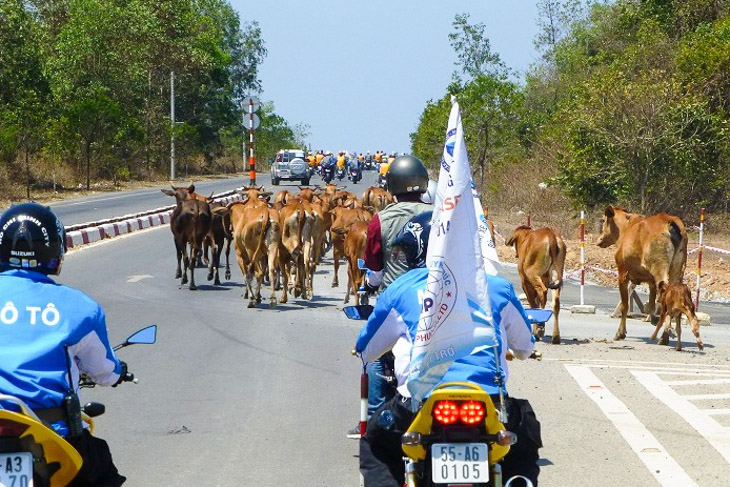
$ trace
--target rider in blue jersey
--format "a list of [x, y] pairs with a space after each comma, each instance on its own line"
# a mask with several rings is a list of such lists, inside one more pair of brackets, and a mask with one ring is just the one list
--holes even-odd
[[[355, 349], [367, 363], [392, 350], [395, 357], [394, 369], [398, 384], [396, 396], [384, 404], [368, 421], [367, 432], [360, 444], [360, 466], [366, 487], [401, 487], [404, 476], [400, 439], [413, 419], [407, 385], [411, 350], [420, 317], [420, 297], [426, 289], [428, 270], [425, 266], [431, 215], [430, 211], [415, 216], [403, 227], [393, 244], [401, 250], [411, 270], [397, 278], [379, 297], [367, 323], [360, 332]], [[507, 348], [519, 359], [527, 359], [534, 352], [534, 340], [528, 318], [510, 282], [500, 276], [488, 276], [488, 287], [497, 341], [502, 383], [506, 384], [508, 374]], [[528, 401], [511, 398], [507, 393], [504, 404], [508, 413], [507, 429], [517, 433], [519, 439], [502, 462], [504, 479], [521, 474], [537, 485], [540, 438], [540, 426]], [[442, 382], [465, 381], [476, 383], [489, 393], [498, 409], [500, 400], [498, 388], [495, 384], [497, 373], [496, 358], [492, 349], [483, 349], [454, 362], [443, 377]]]
[[[87, 430], [73, 431], [62, 403], [68, 393], [78, 393], [80, 375], [85, 374], [98, 385], [111, 386], [118, 384], [126, 373], [126, 365], [117, 360], [108, 339], [104, 312], [95, 301], [80, 291], [54, 282], [48, 275], [59, 275], [66, 248], [65, 229], [50, 208], [34, 203], [21, 203], [13, 206], [0, 215], [0, 393], [17, 397], [26, 403], [41, 419], [72, 444], [82, 456], [84, 465], [71, 486], [120, 486], [126, 479], [118, 473], [112, 461], [108, 446], [104, 440], [90, 435]], [[16, 409], [12, 403], [0, 401], [0, 407]]]

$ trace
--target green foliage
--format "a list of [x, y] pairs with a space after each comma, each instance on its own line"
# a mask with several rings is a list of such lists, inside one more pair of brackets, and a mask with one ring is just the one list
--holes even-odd
[[[487, 62], [491, 59], [482, 25], [469, 26], [467, 16], [457, 16], [451, 40], [465, 73], [472, 76], [464, 84], [457, 80], [448, 90], [460, 99], [471, 165], [494, 170], [488, 186], [499, 202], [540, 201], [530, 193], [519, 194], [501, 175], [518, 173], [521, 166], [540, 168], [539, 177], [564, 193], [576, 209], [599, 207], [608, 203], [618, 203], [641, 212], [667, 211], [681, 215], [694, 214], [697, 206], [727, 210], [730, 206], [730, 7], [730, 0], [623, 0], [591, 2], [584, 12], [576, 0], [541, 0], [538, 4], [541, 14], [536, 45], [543, 53], [543, 59], [531, 67], [523, 86], [512, 83], [499, 72], [477, 74], [480, 59]], [[437, 103], [429, 102], [411, 139], [414, 152], [431, 157], [440, 153], [449, 105], [447, 95]], [[526, 173], [523, 182], [534, 183]]]
[[[267, 52], [257, 22], [242, 23], [233, 7], [225, 0], [7, 0], [0, 3], [0, 164], [15, 166], [30, 158], [53, 160], [74, 169], [77, 178], [89, 185], [94, 177], [113, 179], [165, 175], [169, 167], [170, 119], [170, 73], [175, 72], [176, 135], [181, 162], [195, 161], [190, 170], [210, 170], [215, 160], [240, 153], [242, 112], [235, 99], [262, 88], [257, 71]], [[18, 182], [23, 171], [8, 171]], [[280, 123], [274, 119], [265, 117], [263, 131], [268, 123]], [[52, 176], [36, 170], [38, 180]], [[306, 136], [304, 126], [298, 135]]]

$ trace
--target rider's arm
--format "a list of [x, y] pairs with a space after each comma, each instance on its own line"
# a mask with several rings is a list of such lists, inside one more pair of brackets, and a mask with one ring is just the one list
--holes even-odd
[[388, 289], [377, 300], [375, 307], [366, 324], [360, 332], [356, 343], [355, 350], [362, 355], [364, 362], [370, 362], [380, 357], [391, 349], [401, 336], [405, 335], [407, 328], [400, 314], [394, 308], [390, 302]]
[[502, 311], [501, 315], [501, 319], [506, 331], [508, 347], [512, 350], [517, 358], [521, 360], [528, 359], [534, 350], [534, 339], [531, 328], [530, 321], [527, 316], [521, 303], [516, 295], [512, 286], [510, 286], [509, 301]]
[[98, 308], [95, 315], [86, 318], [83, 329], [83, 334], [77, 342], [69, 346], [69, 353], [76, 361], [80, 373], [88, 375], [95, 383], [104, 386], [110, 386], [116, 384], [119, 380], [122, 368], [109, 344], [104, 311]]

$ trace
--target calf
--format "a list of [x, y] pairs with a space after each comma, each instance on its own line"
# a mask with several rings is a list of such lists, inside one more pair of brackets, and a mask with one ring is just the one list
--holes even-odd
[[659, 342], [660, 345], [667, 345], [671, 326], [672, 319], [676, 319], [676, 333], [677, 337], [676, 350], [680, 351], [682, 347], [681, 342], [681, 316], [683, 313], [687, 317], [693, 333], [696, 338], [699, 350], [703, 350], [703, 343], [700, 337], [698, 319], [695, 313], [695, 308], [692, 300], [690, 291], [686, 284], [680, 283], [666, 284], [663, 281], [659, 286], [661, 313], [654, 333], [651, 335], [650, 340], [656, 339], [658, 332], [663, 325], [666, 318], [666, 324], [665, 329]]
[[372, 216], [368, 211], [361, 209], [352, 209], [340, 207], [336, 207], [332, 212], [332, 218], [331, 235], [333, 250], [333, 258], [334, 274], [332, 282], [332, 287], [339, 286], [338, 276], [339, 264], [340, 259], [345, 256], [345, 236], [350, 226], [357, 221], [369, 222]]
[[661, 283], [668, 284], [681, 282], [686, 265], [688, 237], [682, 221], [677, 217], [662, 213], [648, 217], [630, 213], [621, 208], [610, 206], [604, 212], [602, 233], [597, 242], [598, 246], [603, 248], [616, 244], [615, 260], [618, 268], [618, 282], [621, 299], [621, 320], [614, 339], [619, 340], [626, 338], [626, 320], [629, 303], [628, 282], [636, 284], [645, 283], [649, 286], [650, 294], [645, 310], [650, 321], [654, 313], [658, 287]]
[[[547, 290], [552, 288], [552, 299], [554, 326], [551, 340], [553, 344], [560, 344], [559, 316], [560, 304], [560, 291], [562, 286], [564, 265], [566, 254], [566, 246], [558, 231], [548, 228], [532, 229], [528, 226], [519, 226], [505, 244], [509, 246], [514, 245], [518, 262], [518, 270], [521, 278], [523, 290], [527, 297], [530, 306], [534, 308], [545, 308], [547, 300]], [[535, 325], [533, 331], [536, 336], [541, 337], [545, 326]]]

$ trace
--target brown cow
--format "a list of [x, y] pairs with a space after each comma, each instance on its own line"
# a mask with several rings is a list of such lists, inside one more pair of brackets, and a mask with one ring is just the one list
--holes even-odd
[[339, 284], [338, 278], [339, 262], [341, 258], [345, 256], [345, 236], [350, 226], [357, 221], [369, 222], [373, 215], [364, 209], [353, 209], [337, 207], [331, 211], [332, 217], [331, 235], [333, 251], [334, 276], [332, 282], [332, 287], [337, 287]]
[[362, 283], [364, 276], [364, 271], [358, 268], [358, 260], [364, 258], [367, 235], [367, 230], [369, 223], [364, 221], [354, 221], [347, 229], [337, 228], [335, 231], [340, 234], [345, 233], [344, 248], [344, 253], [348, 266], [348, 281], [344, 303], [349, 303], [350, 291], [355, 296]]
[[659, 342], [660, 345], [668, 345], [669, 334], [672, 319], [676, 319], [676, 333], [677, 337], [676, 350], [681, 352], [681, 314], [687, 316], [691, 329], [696, 338], [699, 350], [703, 350], [703, 343], [700, 337], [699, 328], [699, 322], [695, 312], [695, 308], [690, 291], [686, 284], [680, 283], [666, 284], [663, 281], [659, 286], [661, 313], [654, 333], [651, 335], [650, 340], [656, 339], [658, 333], [666, 319], [666, 324], [665, 329]]
[[367, 189], [366, 189], [361, 198], [362, 205], [365, 207], [373, 207], [376, 213], [380, 211], [390, 204], [394, 202], [394, 197], [387, 191], [377, 186], [373, 186]]
[[615, 258], [619, 273], [618, 281], [621, 298], [621, 320], [614, 339], [619, 340], [626, 338], [626, 319], [629, 301], [628, 282], [635, 284], [648, 283], [650, 294], [645, 310], [650, 321], [654, 315], [658, 287], [661, 283], [670, 284], [681, 282], [686, 265], [688, 237], [682, 221], [677, 217], [662, 213], [648, 217], [630, 213], [621, 208], [609, 206], [604, 211], [602, 233], [597, 242], [598, 247], [604, 248], [616, 243], [617, 247]]
[[[547, 300], [547, 290], [552, 288], [552, 301], [554, 324], [551, 343], [560, 344], [559, 316], [560, 306], [560, 292], [563, 282], [563, 273], [566, 254], [566, 246], [558, 231], [548, 228], [542, 228], [534, 230], [528, 226], [521, 226], [516, 228], [512, 235], [505, 243], [508, 247], [514, 245], [518, 262], [518, 270], [521, 278], [523, 290], [531, 307], [536, 308], [545, 308]], [[539, 337], [544, 333], [544, 326], [535, 325], [534, 334]]]
[[[173, 211], [170, 223], [176, 248], [177, 266], [175, 278], [182, 278], [181, 285], [188, 283], [187, 273], [190, 268], [189, 290], [197, 290], [194, 278], [194, 262], [198, 253], [202, 251], [203, 241], [211, 234], [212, 215], [208, 203], [195, 199], [191, 199], [190, 195], [194, 192], [194, 184], [186, 188], [173, 186], [173, 190], [160, 190], [166, 195], [176, 197], [176, 207]], [[209, 280], [213, 273], [214, 259], [210, 262], [209, 273]], [[184, 270], [180, 268], [182, 258]]]
[[307, 241], [308, 235], [304, 235], [307, 218], [306, 210], [300, 201], [294, 200], [279, 210], [281, 229], [280, 266], [283, 282], [283, 291], [281, 302], [286, 304], [289, 284], [289, 277], [292, 272], [295, 276], [294, 289], [294, 297], [301, 295], [306, 300], [305, 258], [303, 242]]

